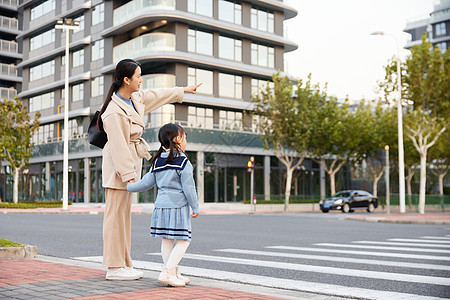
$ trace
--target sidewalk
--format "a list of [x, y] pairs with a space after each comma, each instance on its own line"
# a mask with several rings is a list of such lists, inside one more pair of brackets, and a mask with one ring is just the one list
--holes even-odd
[[428, 212], [422, 215], [418, 213], [406, 213], [402, 214], [398, 213], [393, 213], [389, 214], [385, 213], [379, 213], [364, 215], [346, 216], [345, 219], [347, 220], [371, 222], [390, 223], [415, 224], [421, 224], [444, 225], [450, 225], [450, 212]]
[[278, 299], [313, 299], [320, 300], [343, 299], [329, 296], [255, 286], [195, 277], [190, 278], [192, 283], [186, 287], [179, 288], [165, 287], [156, 283], [157, 272], [144, 270], [144, 278], [132, 281], [105, 281], [105, 270], [100, 264], [38, 255], [38, 259], [0, 259], [0, 299], [150, 299], [154, 300], [161, 299], [259, 299], [263, 300]]

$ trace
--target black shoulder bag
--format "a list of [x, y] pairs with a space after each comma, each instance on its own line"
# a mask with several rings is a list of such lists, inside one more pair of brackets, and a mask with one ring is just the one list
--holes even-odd
[[107, 135], [103, 128], [102, 122], [100, 122], [100, 124], [101, 130], [99, 130], [97, 126], [97, 121], [99, 117], [100, 119], [100, 112], [97, 110], [94, 116], [89, 125], [88, 132], [88, 137], [89, 143], [95, 146], [103, 149], [105, 145], [108, 140]]

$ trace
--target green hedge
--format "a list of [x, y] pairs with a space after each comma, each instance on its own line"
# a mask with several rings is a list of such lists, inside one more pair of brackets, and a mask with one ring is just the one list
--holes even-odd
[[[62, 207], [62, 201], [28, 201], [24, 202], [20, 202], [17, 204], [12, 203], [14, 202], [6, 202], [0, 203], [0, 208], [5, 208], [24, 209], [43, 208], [47, 208]], [[68, 204], [70, 205], [73, 203], [70, 201], [68, 201]]]
[[22, 247], [27, 245], [23, 244], [22, 244], [10, 241], [6, 239], [0, 238], [0, 247]]

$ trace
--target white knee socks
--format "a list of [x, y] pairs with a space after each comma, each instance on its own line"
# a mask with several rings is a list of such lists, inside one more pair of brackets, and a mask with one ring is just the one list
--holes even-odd
[[[173, 268], [177, 267], [188, 247], [190, 243], [189, 241], [183, 240], [177, 240], [175, 245], [173, 248], [173, 240], [165, 239], [163, 237], [162, 247], [161, 245], [163, 260], [165, 265], [169, 270]], [[168, 256], [167, 253], [169, 248], [170, 248], [170, 251]]]

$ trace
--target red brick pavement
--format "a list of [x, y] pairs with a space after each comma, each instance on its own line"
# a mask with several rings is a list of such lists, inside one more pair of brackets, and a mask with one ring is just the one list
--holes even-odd
[[41, 282], [62, 280], [96, 278], [105, 276], [105, 271], [80, 267], [64, 265], [64, 264], [46, 262], [32, 259], [0, 259], [0, 287], [11, 285], [17, 285]]

